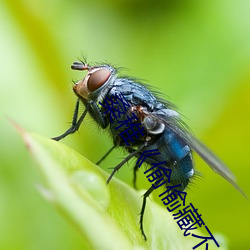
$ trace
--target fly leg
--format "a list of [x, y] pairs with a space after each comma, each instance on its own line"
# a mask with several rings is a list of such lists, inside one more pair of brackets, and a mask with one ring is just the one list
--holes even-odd
[[115, 147], [115, 145], [113, 146], [112, 147], [100, 160], [95, 164], [98, 165], [111, 153]]
[[146, 200], [148, 196], [149, 198], [149, 195], [155, 190], [152, 186], [145, 192], [147, 193], [144, 193], [143, 197], [143, 201], [141, 210], [140, 215], [140, 229], [145, 241], [147, 240], [147, 238], [143, 228], [143, 219], [146, 206]]
[[[138, 168], [139, 169], [137, 164], [136, 163], [133, 169], [133, 186], [136, 190], [137, 189], [136, 185], [137, 173]], [[135, 151], [136, 151], [136, 150], [129, 148], [128, 149], [129, 153], [131, 153]]]
[[137, 173], [138, 169], [138, 165], [136, 164], [133, 169], [133, 186], [136, 190], [137, 189], [136, 185]]
[[58, 141], [62, 139], [70, 134], [71, 134], [77, 131], [79, 128], [83, 120], [87, 113], [89, 108], [88, 107], [90, 106], [87, 106], [85, 110], [80, 117], [78, 121], [77, 122], [78, 117], [79, 107], [79, 98], [76, 103], [71, 127], [64, 133], [62, 135], [52, 138], [54, 140]]
[[143, 150], [143, 148], [147, 146], [147, 142], [142, 145], [136, 150], [135, 150], [131, 153], [120, 163], [114, 168], [107, 181], [107, 185], [108, 184], [116, 172], [128, 161], [142, 150]]

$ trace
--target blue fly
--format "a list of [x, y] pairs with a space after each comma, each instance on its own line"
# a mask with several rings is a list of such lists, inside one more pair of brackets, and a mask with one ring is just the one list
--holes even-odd
[[[123, 161], [114, 168], [107, 182], [108, 183], [116, 172], [128, 161], [133, 157], [139, 158], [145, 152], [151, 152], [158, 148], [159, 154], [149, 154], [145, 161], [147, 165], [162, 163], [161, 166], [171, 170], [171, 177], [169, 181], [170, 185], [177, 185], [177, 191], [184, 191], [195, 174], [194, 164], [192, 156], [192, 151], [194, 151], [216, 172], [228, 181], [239, 191], [245, 196], [243, 192], [237, 184], [234, 175], [222, 161], [202, 143], [191, 134], [182, 120], [174, 105], [168, 101], [158, 97], [157, 94], [150, 90], [148, 86], [128, 77], [118, 77], [116, 69], [110, 65], [107, 64], [91, 66], [84, 62], [74, 62], [71, 68], [75, 70], [80, 70], [87, 71], [86, 76], [74, 85], [73, 90], [78, 98], [76, 104], [71, 127], [63, 134], [52, 139], [57, 141], [78, 130], [88, 112], [98, 125], [103, 129], [108, 129], [113, 139], [113, 146], [107, 153], [98, 163], [99, 163], [116, 147], [122, 147], [126, 149], [129, 154]], [[125, 131], [125, 127], [120, 125], [125, 119], [135, 113], [137, 119], [131, 119], [131, 122], [138, 131], [140, 123], [145, 132], [133, 137], [129, 144], [120, 137]], [[146, 204], [146, 199], [155, 189], [151, 186], [143, 196], [143, 201], [140, 220], [140, 228], [145, 239], [147, 239], [143, 229], [143, 216]], [[139, 167], [138, 160], [134, 168], [134, 186], [136, 181], [136, 173]], [[84, 111], [78, 118], [80, 101], [85, 107]], [[107, 104], [112, 104], [112, 115], [107, 110]], [[113, 98], [122, 95], [123, 101]], [[119, 110], [122, 104], [124, 110]]]

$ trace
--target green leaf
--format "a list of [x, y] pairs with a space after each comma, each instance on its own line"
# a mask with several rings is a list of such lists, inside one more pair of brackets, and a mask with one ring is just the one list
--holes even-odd
[[[46, 187], [40, 185], [39, 190], [47, 200], [53, 204], [81, 233], [84, 240], [84, 244], [82, 249], [120, 250], [139, 249], [191, 249], [201, 241], [190, 236], [185, 238], [171, 215], [167, 210], [148, 199], [144, 220], [144, 227], [148, 240], [145, 242], [139, 229], [139, 214], [141, 207], [142, 201], [141, 197], [143, 193], [135, 190], [115, 178], [113, 178], [108, 186], [106, 184], [108, 174], [85, 158], [74, 150], [58, 142], [33, 134], [24, 131], [19, 128], [25, 143], [30, 153], [38, 164], [37, 165], [44, 177]], [[215, 249], [212, 242], [210, 249]]]

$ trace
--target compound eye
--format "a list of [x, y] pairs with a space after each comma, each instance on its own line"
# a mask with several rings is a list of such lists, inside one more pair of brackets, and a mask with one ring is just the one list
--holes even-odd
[[102, 86], [108, 79], [110, 76], [111, 72], [107, 69], [104, 68], [96, 71], [91, 74], [90, 75], [88, 80], [87, 85], [89, 91], [92, 92], [96, 90]]

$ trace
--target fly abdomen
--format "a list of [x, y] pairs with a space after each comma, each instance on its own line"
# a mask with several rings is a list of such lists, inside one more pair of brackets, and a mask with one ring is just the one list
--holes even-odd
[[188, 185], [190, 181], [190, 179], [194, 174], [193, 164], [191, 152], [189, 154], [179, 161], [177, 161], [174, 163], [174, 167], [172, 168], [171, 179], [171, 184], [174, 185], [178, 185], [180, 184], [182, 186], [175, 188], [180, 191], [184, 191]]
[[169, 163], [173, 162], [173, 164], [171, 168], [172, 170], [171, 178], [171, 182], [174, 184], [181, 184], [180, 191], [184, 191], [187, 186], [189, 182], [189, 180], [194, 174], [193, 163], [191, 151], [190, 147], [182, 140], [172, 131], [170, 131], [172, 130], [164, 132], [165, 136], [164, 136], [166, 141], [169, 154], [172, 159]]
[[182, 159], [190, 153], [190, 147], [179, 138], [174, 132], [166, 130], [166, 133], [164, 133], [164, 137], [166, 140], [167, 145], [168, 143], [168, 148], [172, 157], [177, 161], [181, 160]]
[[182, 140], [171, 130], [165, 129], [163, 133], [156, 138], [154, 143], [147, 147], [146, 150], [153, 150], [158, 149], [161, 154], [156, 154], [148, 157], [144, 160], [149, 164], [153, 164], [162, 162], [166, 162], [165, 167], [172, 170], [170, 183], [174, 185], [182, 184], [178, 189], [181, 191], [185, 190], [189, 182], [189, 180], [194, 174], [193, 163], [191, 151], [189, 146]]

